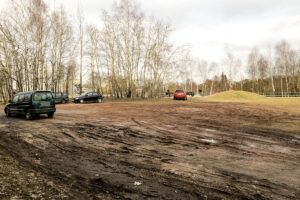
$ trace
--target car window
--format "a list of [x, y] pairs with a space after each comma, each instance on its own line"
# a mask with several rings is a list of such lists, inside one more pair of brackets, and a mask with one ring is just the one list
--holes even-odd
[[39, 93], [35, 93], [34, 96], [34, 101], [44, 101], [51, 100], [52, 98], [52, 94], [48, 92], [37, 92]]
[[24, 97], [24, 102], [30, 102], [31, 94], [25, 94]]
[[174, 92], [179, 93], [184, 93], [184, 91], [182, 90], [177, 90]]
[[18, 101], [19, 96], [17, 94], [13, 99], [13, 103], [17, 103]]
[[93, 96], [98, 96], [98, 93], [93, 93]]
[[55, 97], [60, 97], [61, 95], [61, 93], [53, 93], [51, 94]]
[[67, 93], [63, 93], [64, 96], [67, 96]]
[[24, 99], [24, 94], [20, 94], [22, 95], [19, 95], [18, 102], [19, 103], [23, 103]]
[[53, 95], [50, 93], [46, 93], [47, 95], [47, 100], [49, 100], [53, 99]]
[[42, 99], [42, 97], [43, 93], [36, 93], [34, 96], [34, 101], [41, 101]]
[[86, 95], [91, 96], [93, 95], [93, 93], [89, 93]]

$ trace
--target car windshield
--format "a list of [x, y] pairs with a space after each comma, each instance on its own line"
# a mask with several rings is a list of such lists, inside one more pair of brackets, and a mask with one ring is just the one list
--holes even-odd
[[60, 97], [61, 95], [61, 93], [55, 93], [56, 98], [57, 97]]
[[18, 101], [19, 96], [17, 94], [13, 99], [13, 103], [17, 103]]
[[90, 92], [87, 92], [82, 94], [79, 96], [84, 96], [88, 94]]
[[53, 98], [51, 93], [49, 92], [38, 92], [34, 94], [34, 101], [48, 101], [53, 99], [51, 98]]
[[184, 93], [184, 91], [182, 90], [177, 90], [174, 92], [179, 93]]

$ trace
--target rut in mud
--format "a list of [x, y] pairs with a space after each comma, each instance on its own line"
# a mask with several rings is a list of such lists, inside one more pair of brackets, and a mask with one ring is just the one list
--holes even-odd
[[[288, 114], [276, 109], [235, 103], [178, 102], [140, 103], [113, 103], [82, 105], [59, 105], [54, 119], [41, 118], [31, 121], [20, 118], [5, 118], [3, 114], [0, 115], [0, 157], [1, 161], [0, 198], [51, 198], [82, 199], [269, 199], [297, 199], [300, 195], [300, 135], [297, 125], [300, 120], [300, 115], [296, 113]], [[295, 130], [286, 130], [274, 128], [272, 124], [292, 118]]]

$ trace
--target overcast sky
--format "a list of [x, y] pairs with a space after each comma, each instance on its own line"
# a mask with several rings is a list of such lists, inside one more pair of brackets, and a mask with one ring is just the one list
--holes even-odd
[[[254, 46], [265, 48], [269, 45], [273, 45], [282, 39], [287, 40], [295, 49], [299, 49], [300, 45], [300, 0], [136, 0], [140, 5], [142, 10], [148, 15], [152, 15], [164, 19], [172, 25], [174, 32], [171, 39], [178, 45], [187, 43], [191, 45], [193, 56], [210, 61], [216, 61], [221, 62], [224, 57], [224, 48], [226, 44], [233, 50], [236, 57], [240, 57], [244, 63], [247, 59], [247, 55]], [[76, 16], [77, 7], [81, 6], [87, 21], [95, 23], [101, 23], [100, 19], [101, 11], [104, 9], [108, 10], [112, 8], [114, 0], [45, 0], [52, 6], [57, 6], [62, 3], [71, 14]], [[2, 8], [7, 0], [0, 0]]]
[[[240, 57], [244, 63], [247, 59], [247, 55], [254, 46], [265, 48], [269, 45], [273, 45], [282, 39], [286, 40], [297, 50], [300, 46], [300, 0], [136, 0], [140, 5], [142, 10], [148, 15], [152, 15], [164, 19], [171, 24], [174, 29], [172, 40], [179, 45], [187, 43], [191, 45], [193, 56], [210, 61], [215, 60], [221, 62], [224, 57], [224, 48], [227, 44], [234, 52], [235, 56]], [[102, 9], [110, 10], [114, 1], [111, 0], [55, 0], [56, 6], [62, 2], [70, 12], [76, 13], [77, 5], [82, 8], [88, 21], [95, 23], [99, 23]], [[54, 0], [47, 0], [53, 2]]]

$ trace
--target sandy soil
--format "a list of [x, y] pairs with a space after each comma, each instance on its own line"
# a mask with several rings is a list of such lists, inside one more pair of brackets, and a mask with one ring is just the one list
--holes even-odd
[[300, 113], [288, 113], [274, 107], [249, 104], [231, 103], [166, 101], [168, 102], [150, 102], [112, 103], [77, 105], [78, 104], [57, 105], [57, 111], [53, 120], [43, 116], [30, 122], [21, 117], [6, 118], [0, 111], [0, 199], [141, 199], [296, 199], [300, 197]]

